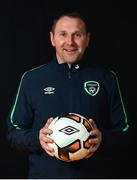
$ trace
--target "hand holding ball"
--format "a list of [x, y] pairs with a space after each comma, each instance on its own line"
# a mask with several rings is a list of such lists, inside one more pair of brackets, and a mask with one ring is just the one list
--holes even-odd
[[92, 147], [92, 143], [89, 143], [89, 139], [91, 138], [90, 133], [91, 130], [93, 130], [93, 126], [92, 126], [91, 122], [84, 117], [78, 114], [73, 113], [69, 113], [68, 115], [60, 117], [56, 117], [51, 123], [48, 128], [52, 130], [54, 132], [53, 133], [48, 135], [48, 137], [52, 138], [54, 141], [54, 143], [49, 143], [48, 145], [54, 149], [55, 153], [55, 155], [58, 159], [69, 162], [70, 161], [74, 161], [79, 160], [84, 158], [88, 155], [88, 151], [87, 150]]

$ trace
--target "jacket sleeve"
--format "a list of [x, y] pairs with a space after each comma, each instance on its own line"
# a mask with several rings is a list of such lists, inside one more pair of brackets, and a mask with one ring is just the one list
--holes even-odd
[[26, 73], [22, 76], [21, 80], [16, 97], [11, 111], [8, 117], [7, 123], [8, 127], [8, 131], [7, 136], [9, 143], [10, 141], [11, 146], [16, 148], [19, 150], [27, 152], [32, 152], [39, 151], [42, 149], [41, 148], [38, 137], [39, 137], [39, 129], [35, 129], [35, 130], [32, 128], [33, 122], [32, 123], [33, 117], [33, 109], [31, 105], [31, 98], [29, 94], [28, 81], [26, 76], [27, 74]]
[[103, 129], [102, 132], [102, 139], [101, 150], [106, 153], [115, 153], [124, 151], [128, 148], [130, 141], [130, 128], [129, 128], [127, 115], [124, 104], [121, 91], [120, 88], [117, 76], [116, 75], [113, 71], [110, 71], [108, 75], [107, 73], [104, 78], [105, 78], [104, 82], [105, 84], [104, 85], [108, 95], [108, 99], [109, 113], [110, 111], [109, 118], [109, 125], [107, 129]]

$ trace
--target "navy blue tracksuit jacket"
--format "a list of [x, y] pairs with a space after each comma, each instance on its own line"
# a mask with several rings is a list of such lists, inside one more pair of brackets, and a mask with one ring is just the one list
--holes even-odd
[[[99, 165], [103, 160], [103, 155], [114, 151], [114, 147], [121, 145], [120, 137], [125, 134], [128, 127], [126, 114], [118, 82], [116, 75], [111, 71], [105, 68], [91, 67], [84, 65], [84, 59], [77, 64], [74, 64], [70, 69], [66, 63], [62, 64], [57, 63], [56, 58], [50, 62], [37, 68], [25, 72], [21, 80], [15, 100], [13, 107], [8, 120], [8, 139], [12, 146], [22, 151], [25, 151], [29, 153], [29, 161], [30, 165], [28, 178], [92, 178], [96, 178], [99, 171]], [[71, 112], [80, 114], [88, 118], [92, 118], [102, 132], [103, 140], [99, 150], [90, 158], [85, 159], [75, 162], [68, 163], [57, 159], [57, 158], [48, 156], [41, 147], [39, 141], [39, 131], [45, 124], [48, 118], [69, 113]], [[102, 161], [100, 160], [102, 155]]]

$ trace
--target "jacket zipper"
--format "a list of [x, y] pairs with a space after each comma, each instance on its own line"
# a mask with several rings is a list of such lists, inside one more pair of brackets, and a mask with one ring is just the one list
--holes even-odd
[[71, 72], [69, 70], [68, 75], [68, 79], [71, 79]]
[[69, 85], [69, 111], [71, 114], [72, 110], [72, 73], [70, 69], [68, 73]]

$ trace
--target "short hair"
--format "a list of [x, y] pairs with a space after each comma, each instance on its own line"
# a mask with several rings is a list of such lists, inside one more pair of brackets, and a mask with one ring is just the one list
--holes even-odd
[[87, 34], [89, 31], [88, 25], [86, 20], [84, 16], [83, 16], [78, 12], [69, 12], [71, 13], [66, 13], [65, 15], [65, 13], [56, 17], [53, 21], [53, 23], [51, 27], [51, 32], [54, 33], [57, 22], [63, 17], [66, 16], [72, 18], [77, 18], [83, 21], [85, 25], [85, 29]]

